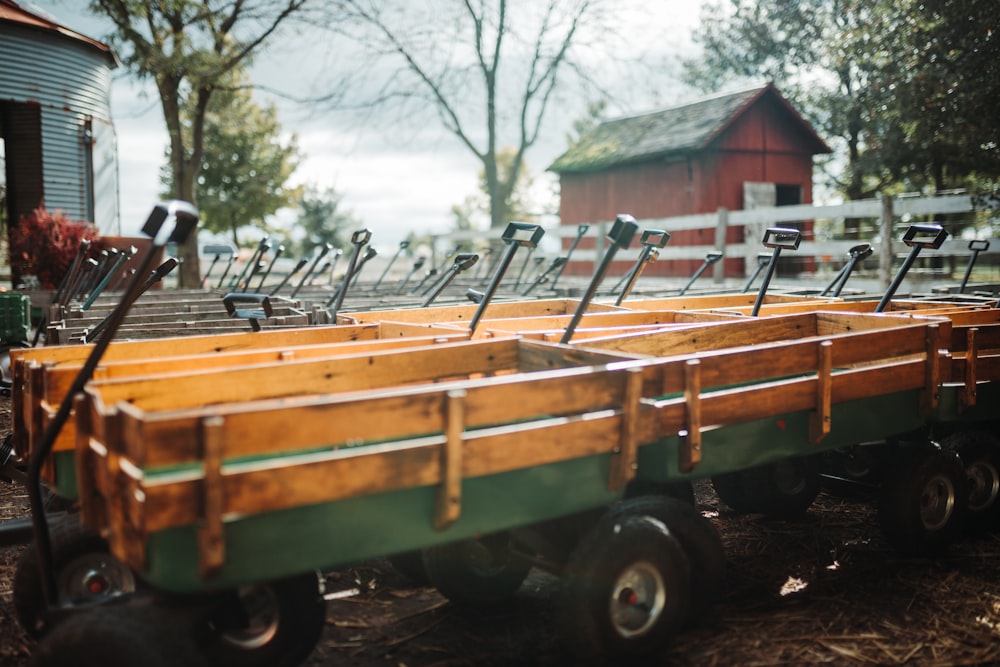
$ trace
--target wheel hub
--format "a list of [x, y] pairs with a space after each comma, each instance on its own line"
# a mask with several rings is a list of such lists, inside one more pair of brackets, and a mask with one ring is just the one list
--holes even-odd
[[921, 506], [920, 515], [925, 528], [930, 531], [941, 530], [947, 525], [953, 513], [955, 505], [955, 489], [951, 479], [943, 475], [939, 475], [930, 479], [925, 486], [921, 498]]
[[986, 461], [978, 461], [966, 468], [970, 487], [969, 509], [977, 512], [986, 510], [995, 504], [1000, 493], [1000, 474], [994, 466]]
[[664, 611], [666, 600], [666, 589], [661, 573], [652, 563], [642, 561], [633, 564], [621, 573], [615, 582], [610, 601], [610, 614], [612, 626], [619, 635], [626, 638], [638, 637], [650, 631]]
[[116, 596], [136, 591], [135, 577], [130, 569], [107, 553], [92, 553], [78, 557], [61, 570], [57, 581], [60, 597], [64, 600], [81, 600]]
[[261, 648], [273, 640], [277, 633], [280, 623], [280, 609], [279, 602], [273, 590], [266, 586], [247, 586], [239, 589], [237, 595], [246, 615], [247, 623], [245, 627], [228, 631], [223, 634], [223, 639], [230, 644], [247, 651]]

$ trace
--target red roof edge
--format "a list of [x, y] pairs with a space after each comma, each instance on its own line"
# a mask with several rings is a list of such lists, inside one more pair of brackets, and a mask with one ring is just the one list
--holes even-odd
[[832, 150], [813, 128], [778, 90], [772, 82], [768, 83], [756, 91], [738, 110], [729, 116], [703, 143], [700, 148], [705, 149], [720, 136], [749, 108], [769, 93], [788, 111], [801, 127], [816, 143], [821, 148], [815, 153], [832, 153]]

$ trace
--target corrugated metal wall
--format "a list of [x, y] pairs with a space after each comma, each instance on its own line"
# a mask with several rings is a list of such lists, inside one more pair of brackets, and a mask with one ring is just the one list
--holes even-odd
[[[91, 213], [102, 234], [120, 233], [117, 161], [110, 109], [111, 75], [107, 57], [95, 49], [57, 34], [10, 24], [0, 24], [0, 99], [40, 104], [41, 111], [44, 198], [47, 209], [61, 209], [73, 219], [90, 219]], [[88, 124], [94, 129], [87, 132]]]

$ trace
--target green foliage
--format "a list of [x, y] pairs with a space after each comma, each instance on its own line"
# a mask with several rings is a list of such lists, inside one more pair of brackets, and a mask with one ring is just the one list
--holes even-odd
[[844, 168], [830, 176], [831, 185], [853, 200], [892, 190], [939, 190], [993, 181], [1000, 173], [995, 102], [1000, 91], [1000, 72], [995, 2], [988, 0], [961, 0], [957, 2], [902, 0], [720, 0], [705, 7], [697, 39], [705, 49], [702, 57], [685, 61], [687, 82], [705, 90], [717, 90], [736, 81], [771, 79], [840, 154], [835, 162]]
[[[204, 228], [211, 232], [229, 234], [234, 245], [239, 246], [238, 230], [253, 226], [267, 231], [266, 218], [282, 208], [295, 205], [301, 194], [301, 188], [290, 188], [286, 184], [298, 164], [300, 157], [296, 136], [292, 136], [284, 143], [281, 138], [281, 128], [274, 105], [262, 107], [253, 102], [251, 89], [243, 86], [243, 74], [238, 70], [222, 79], [229, 85], [217, 87], [204, 118], [204, 148], [195, 188]], [[172, 190], [171, 173], [165, 168], [161, 174], [161, 181]], [[185, 110], [184, 118], [188, 119], [191, 111]], [[186, 122], [184, 128], [190, 128], [192, 123]]]
[[342, 208], [342, 196], [333, 188], [319, 189], [313, 185], [304, 189], [298, 201], [299, 214], [295, 226], [305, 234], [297, 250], [302, 257], [312, 256], [315, 246], [326, 244], [342, 249], [346, 247], [345, 235], [353, 232], [355, 228], [361, 226], [350, 212]]
[[[115, 48], [117, 54], [134, 74], [155, 81], [169, 138], [169, 159], [171, 196], [196, 203], [196, 178], [201, 171], [206, 114], [219, 81], [239, 67], [246, 66], [283, 22], [300, 10], [307, 0], [176, 0], [153, 2], [142, 0], [90, 0], [91, 11], [110, 18], [116, 28], [107, 39]], [[185, 284], [200, 284], [196, 234], [192, 234], [181, 249], [183, 280]]]

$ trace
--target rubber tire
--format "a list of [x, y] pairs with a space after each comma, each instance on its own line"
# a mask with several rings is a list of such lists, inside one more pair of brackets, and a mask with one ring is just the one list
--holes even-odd
[[[792, 519], [802, 516], [812, 504], [823, 489], [815, 457], [796, 457], [717, 476], [712, 478], [713, 487], [722, 502], [738, 513], [751, 514], [759, 513], [773, 519]], [[791, 486], [787, 484], [787, 475], [790, 466], [795, 484]]]
[[[967, 512], [968, 484], [964, 466], [956, 453], [929, 447], [902, 457], [901, 461], [888, 474], [880, 492], [878, 518], [884, 534], [890, 545], [902, 555], [919, 556], [939, 554], [961, 537]], [[933, 525], [929, 525], [922, 511], [923, 506], [941, 497], [942, 493], [947, 506], [940, 510], [944, 514]], [[940, 502], [934, 502], [933, 508], [939, 508]]]
[[[635, 514], [619, 516], [607, 514], [588, 533], [573, 552], [563, 573], [556, 611], [556, 621], [559, 634], [567, 649], [583, 663], [602, 664], [620, 660], [622, 664], [634, 664], [635, 659], [660, 652], [684, 623], [691, 603], [690, 564], [681, 544], [665, 525], [653, 517]], [[665, 594], [662, 610], [651, 626], [634, 636], [626, 636], [617, 630], [612, 619], [612, 605], [615, 598], [616, 582], [625, 570], [636, 565], [651, 567], [659, 574]]]
[[[325, 627], [326, 619], [326, 605], [322, 595], [317, 573], [307, 573], [287, 578], [246, 587], [231, 593], [234, 597], [244, 590], [273, 606], [274, 619], [273, 636], [256, 646], [256, 638], [245, 638], [245, 645], [240, 645], [239, 631], [220, 629], [213, 634], [213, 639], [204, 652], [212, 665], [223, 667], [293, 667], [302, 663], [314, 649]], [[243, 597], [230, 602], [244, 608]]]
[[635, 478], [626, 488], [625, 497], [636, 497], [648, 495], [658, 495], [677, 499], [695, 506], [695, 495], [693, 485], [688, 482], [654, 482]]
[[[745, 491], [755, 507], [754, 511], [773, 519], [794, 519], [804, 515], [819, 494], [822, 489], [816, 458], [810, 456], [785, 459], [780, 461], [742, 471], [741, 480]], [[792, 484], [787, 484], [791, 475]]]
[[467, 540], [429, 547], [423, 551], [423, 563], [431, 584], [452, 603], [472, 610], [489, 608], [510, 599], [527, 577], [531, 568], [531, 564], [512, 555], [507, 548], [509, 539], [506, 533], [500, 533], [473, 540]]
[[152, 605], [141, 606], [112, 604], [108, 603], [81, 611], [57, 624], [45, 635], [33, 650], [30, 665], [34, 667], [73, 667], [85, 665], [97, 665], [107, 667], [208, 667], [209, 663], [197, 648], [189, 622], [185, 623], [166, 610]]
[[966, 470], [966, 475], [969, 485], [968, 520], [966, 526], [976, 532], [996, 530], [1000, 525], [1000, 440], [987, 432], [975, 430], [955, 432], [941, 441], [942, 447], [958, 454]]
[[392, 566], [394, 570], [416, 585], [425, 586], [431, 584], [423, 560], [423, 554], [419, 551], [410, 551], [388, 556], [387, 559]]
[[734, 472], [717, 475], [711, 478], [712, 485], [720, 501], [735, 512], [741, 514], [749, 514], [754, 512], [752, 500], [748, 496], [743, 486], [740, 472]]
[[[111, 554], [105, 540], [82, 526], [77, 515], [67, 515], [50, 521], [49, 526], [53, 566], [62, 589], [58, 597], [61, 606], [72, 602], [93, 602], [135, 591], [141, 584], [127, 567]], [[40, 633], [39, 623], [41, 615], [47, 606], [44, 599], [39, 563], [35, 543], [31, 542], [22, 553], [17, 563], [12, 583], [13, 606], [18, 621], [29, 635], [37, 638]], [[71, 600], [63, 584], [67, 569], [73, 566], [76, 560], [94, 555], [109, 568], [120, 571], [123, 586], [114, 588], [110, 594], [76, 596]]]
[[650, 516], [662, 522], [679, 542], [689, 562], [691, 571], [691, 620], [703, 620], [709, 616], [713, 603], [721, 598], [725, 591], [727, 565], [725, 551], [721, 536], [714, 524], [703, 516], [695, 507], [675, 498], [645, 496], [618, 501], [610, 506], [606, 515], [615, 518], [633, 515]]

